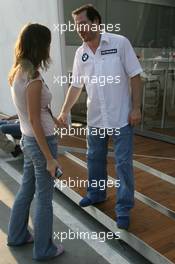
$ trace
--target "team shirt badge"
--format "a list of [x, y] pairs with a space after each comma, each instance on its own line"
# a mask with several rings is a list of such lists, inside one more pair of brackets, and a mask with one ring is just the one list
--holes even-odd
[[108, 50], [105, 50], [101, 51], [101, 55], [106, 55], [110, 54], [117, 53], [117, 49], [112, 49]]
[[89, 56], [87, 53], [84, 53], [82, 56], [82, 61], [84, 62], [88, 60]]

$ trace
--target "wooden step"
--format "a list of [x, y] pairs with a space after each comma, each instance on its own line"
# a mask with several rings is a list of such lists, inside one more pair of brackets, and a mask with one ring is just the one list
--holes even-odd
[[[174, 204], [175, 185], [160, 178], [149, 172], [139, 167], [134, 167], [136, 192], [135, 206], [131, 214], [131, 225], [128, 232], [126, 231], [121, 231], [121, 238], [138, 251], [145, 257], [153, 263], [158, 264], [175, 263], [175, 202]], [[113, 232], [116, 232], [117, 229], [115, 221], [116, 216], [114, 212], [116, 191], [114, 187], [108, 189], [108, 200], [105, 202], [97, 205], [88, 207], [83, 209], [103, 224]], [[145, 138], [139, 137], [135, 138], [136, 142], [135, 154], [136, 152], [139, 156], [141, 152], [145, 155], [158, 155], [159, 151], [159, 156], [164, 154], [173, 159], [175, 146], [162, 142], [161, 141], [161, 154], [159, 147], [159, 142], [151, 142], [150, 138], [145, 144]], [[78, 163], [62, 155], [60, 158], [64, 169], [64, 175], [63, 179], [68, 180], [68, 178], [75, 179], [87, 180], [87, 169], [77, 164]], [[61, 140], [60, 145], [68, 146], [67, 151], [69, 147], [73, 148], [73, 153], [74, 157], [86, 162], [86, 142], [84, 138], [79, 139], [78, 137], [68, 137]], [[166, 176], [172, 179], [174, 175], [173, 169], [167, 167], [170, 161], [173, 168], [173, 160], [150, 159], [136, 156], [136, 160], [140, 162], [146, 159], [145, 165], [150, 166], [151, 164], [153, 169], [161, 170], [165, 175], [171, 171], [173, 172], [171, 175]], [[78, 204], [81, 197], [86, 194], [86, 188], [70, 187], [61, 191]], [[108, 156], [108, 174], [115, 180], [115, 166], [114, 157]], [[77, 148], [81, 148], [84, 153], [75, 153]], [[162, 165], [159, 169], [159, 163], [166, 163], [166, 167]], [[109, 142], [110, 151], [113, 143]], [[142, 201], [142, 196], [146, 198], [146, 200]], [[165, 214], [170, 211], [173, 214]], [[166, 150], [162, 151], [163, 146]], [[150, 202], [153, 202], [153, 207]], [[163, 207], [163, 210], [158, 210]], [[154, 206], [158, 204], [157, 208]]]
[[[175, 185], [173, 185], [161, 179], [139, 169], [135, 168], [134, 170], [135, 180], [135, 187], [136, 191], [146, 196], [174, 212], [174, 218], [175, 216]], [[114, 158], [110, 157], [108, 157], [108, 174], [115, 179], [116, 177], [115, 167], [115, 163]], [[81, 154], [77, 153], [76, 154], [74, 153], [73, 155], [86, 162], [86, 155]]]
[[[147, 139], [139, 136], [135, 136], [135, 141], [137, 141], [133, 157], [134, 159], [134, 167], [141, 169], [142, 171], [149, 172], [157, 177], [161, 178], [166, 181], [170, 183], [175, 185], [175, 160], [173, 160], [172, 161], [175, 150], [175, 145], [169, 144], [164, 142], [160, 142], [161, 148], [166, 150], [166, 158], [170, 158], [172, 160], [166, 159], [162, 156], [160, 160], [160, 156], [163, 155], [163, 151], [161, 151], [161, 155], [160, 155], [159, 142], [160, 141], [149, 139]], [[86, 142], [85, 138], [81, 137], [81, 138], [77, 136], [78, 137], [65, 136], [59, 141], [59, 145], [60, 147], [67, 146], [73, 148], [80, 148], [80, 152], [83, 149], [85, 154], [86, 150]], [[113, 150], [112, 145], [112, 141], [110, 138], [109, 143], [109, 155], [111, 154]], [[156, 152], [156, 148], [158, 149], [159, 153], [159, 157], [157, 156], [158, 152]], [[145, 145], [141, 144], [145, 141], [142, 140], [146, 140], [146, 144]], [[140, 142], [140, 146], [138, 142], [138, 140]], [[149, 156], [150, 158], [147, 157]]]
[[[142, 163], [168, 175], [172, 177], [175, 177], [175, 145], [164, 142], [135, 135], [134, 138], [134, 157], [133, 155], [134, 160]], [[59, 140], [59, 144], [62, 145], [78, 148], [82, 148], [86, 149], [86, 139], [83, 137], [75, 136], [77, 137], [68, 136], [64, 136], [63, 138]], [[112, 140], [110, 138], [109, 143], [109, 151], [113, 150]]]
[[[157, 258], [154, 255], [154, 259], [149, 259], [148, 253], [141, 252], [144, 253], [144, 256], [154, 263], [171, 263], [175, 263], [175, 221], [153, 209], [141, 202], [136, 199], [135, 207], [132, 211], [131, 218], [131, 225], [129, 229], [129, 234], [135, 235], [136, 239], [141, 240], [140, 245], [144, 243], [148, 250], [152, 250], [152, 252], [156, 251]], [[68, 178], [76, 180], [87, 180], [87, 173], [86, 169], [77, 164], [66, 157], [61, 155], [60, 161], [64, 169], [64, 174], [63, 179], [68, 181]], [[115, 188], [110, 188], [110, 192], [108, 189], [108, 199], [107, 201], [96, 206], [95, 207], [103, 213], [103, 217], [107, 216], [115, 222], [115, 214], [114, 210], [115, 204]], [[84, 196], [86, 192], [86, 189], [82, 187], [81, 188], [77, 187], [72, 188], [68, 188], [74, 192], [80, 195], [80, 197]], [[133, 238], [128, 238], [126, 242], [129, 243]], [[139, 247], [135, 249], [139, 251]], [[163, 262], [160, 262], [160, 258], [161, 258]], [[116, 226], [115, 231], [118, 230]], [[69, 196], [69, 190], [67, 194]], [[99, 218], [97, 220], [101, 222]], [[169, 259], [169, 262], [165, 258]], [[62, 191], [64, 192], [64, 187]], [[125, 230], [121, 232], [126, 232]]]

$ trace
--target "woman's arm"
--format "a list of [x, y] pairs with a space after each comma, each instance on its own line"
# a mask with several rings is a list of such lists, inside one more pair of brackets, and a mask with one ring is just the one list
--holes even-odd
[[55, 176], [55, 171], [58, 166], [57, 162], [53, 157], [50, 150], [46, 140], [43, 128], [41, 124], [41, 120], [40, 116], [41, 112], [41, 99], [42, 83], [40, 80], [36, 80], [29, 84], [27, 88], [27, 95], [26, 93], [27, 99], [27, 105], [29, 120], [31, 124], [36, 140], [40, 148], [46, 159], [47, 163], [47, 168], [53, 177]]

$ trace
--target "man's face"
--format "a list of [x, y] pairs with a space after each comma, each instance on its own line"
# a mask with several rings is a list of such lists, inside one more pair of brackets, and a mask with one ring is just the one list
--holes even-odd
[[[97, 31], [93, 30], [91, 30], [92, 24], [97, 24], [97, 21], [94, 21], [93, 23], [87, 18], [86, 11], [84, 11], [79, 14], [74, 16], [75, 26], [76, 24], [77, 30], [77, 31], [80, 37], [84, 42], [88, 42], [94, 39], [97, 35], [98, 34]], [[97, 27], [98, 29], [98, 26]]]

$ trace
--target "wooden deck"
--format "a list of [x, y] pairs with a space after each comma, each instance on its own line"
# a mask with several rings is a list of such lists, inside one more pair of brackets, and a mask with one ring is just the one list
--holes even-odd
[[[135, 194], [135, 206], [131, 214], [131, 224], [128, 231], [121, 231], [121, 238], [153, 263], [160, 264], [175, 263], [175, 145], [146, 138], [139, 136], [135, 136], [134, 160], [135, 182], [136, 191]], [[60, 154], [60, 161], [64, 169], [64, 175], [61, 180], [76, 179], [87, 180], [86, 157], [86, 140], [82, 137], [69, 137], [61, 138], [59, 144], [63, 154]], [[114, 187], [108, 189], [108, 198], [105, 202], [95, 206], [91, 206], [83, 209], [97, 220], [103, 224], [113, 232], [119, 231], [116, 226], [115, 221], [115, 211], [114, 213], [116, 191]], [[68, 197], [78, 204], [81, 197], [85, 195], [86, 191], [84, 187], [68, 187], [61, 189]], [[109, 155], [108, 160], [108, 173], [113, 180], [115, 177], [115, 164], [113, 155]], [[112, 142], [109, 142], [109, 153], [112, 154]], [[63, 152], [63, 150], [70, 153]]]
[[[135, 136], [134, 141], [134, 161], [135, 183], [135, 206], [131, 214], [131, 224], [128, 232], [120, 230], [116, 227], [115, 217], [116, 218], [114, 210], [115, 206], [116, 188], [108, 188], [108, 200], [95, 206], [90, 206], [82, 209], [92, 216], [114, 233], [120, 231], [120, 237], [142, 255], [153, 263], [158, 264], [162, 264], [175, 263], [175, 145], [139, 136]], [[59, 140], [60, 162], [64, 170], [63, 180], [69, 181], [69, 179], [80, 180], [87, 180], [86, 149], [86, 141], [85, 137], [75, 136], [66, 136]], [[86, 193], [86, 188], [81, 186], [81, 188], [68, 186], [62, 189], [59, 181], [56, 187], [60, 190], [73, 201], [78, 204], [80, 200]], [[112, 140], [109, 140], [108, 171], [109, 178], [115, 180], [115, 164], [113, 154]]]

